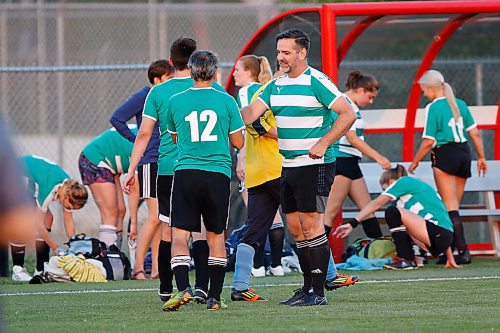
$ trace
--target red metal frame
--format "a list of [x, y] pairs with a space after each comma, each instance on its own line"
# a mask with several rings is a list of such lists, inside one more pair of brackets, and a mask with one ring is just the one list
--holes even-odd
[[426, 71], [430, 69], [434, 60], [445, 43], [453, 34], [460, 27], [468, 20], [475, 16], [475, 13], [467, 13], [457, 17], [448, 23], [434, 39], [426, 53], [418, 70], [415, 77], [408, 101], [405, 126], [403, 141], [403, 161], [412, 161], [414, 153], [414, 149], [415, 118], [421, 94], [420, 87], [417, 81]]
[[375, 16], [373, 15], [366, 18], [355, 26], [344, 38], [338, 48], [337, 53], [337, 66], [339, 66], [344, 57], [354, 43], [364, 31], [368, 29], [371, 25], [380, 19], [384, 17], [384, 15], [377, 15]]

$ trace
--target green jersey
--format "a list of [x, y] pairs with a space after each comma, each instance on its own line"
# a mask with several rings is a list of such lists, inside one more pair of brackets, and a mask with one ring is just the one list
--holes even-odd
[[[178, 154], [177, 147], [173, 142], [171, 136], [168, 132], [167, 123], [167, 115], [168, 103], [171, 97], [176, 94], [186, 90], [194, 86], [193, 80], [189, 77], [175, 77], [163, 83], [154, 86], [150, 91], [146, 99], [143, 114], [143, 116], [151, 119], [158, 123], [160, 134], [160, 140], [158, 166], [158, 175], [173, 175], [175, 162]], [[224, 89], [214, 81], [214, 88], [225, 93]]]
[[237, 98], [237, 102], [240, 108], [247, 106], [251, 103], [252, 98], [257, 91], [261, 86], [262, 85], [256, 82], [253, 82], [244, 87], [243, 88], [242, 86], [238, 92]]
[[331, 107], [342, 94], [328, 77], [318, 70], [308, 67], [302, 74], [295, 78], [289, 78], [287, 74], [271, 81], [258, 97], [275, 116], [278, 134], [278, 145], [281, 153], [284, 157], [283, 167], [295, 167], [307, 165], [330, 163], [335, 161], [333, 145], [328, 148], [324, 156], [319, 159], [312, 159], [308, 156], [309, 150], [323, 135], [329, 131], [333, 122], [333, 114]]
[[381, 194], [386, 195], [397, 201], [397, 206], [408, 210], [422, 217], [426, 220], [452, 232], [454, 230], [452, 222], [449, 217], [447, 210], [437, 192], [429, 185], [415, 178], [406, 176], [398, 179]]
[[457, 105], [460, 112], [460, 117], [457, 121], [454, 117], [452, 110], [445, 97], [440, 97], [428, 104], [425, 109], [426, 118], [422, 138], [427, 138], [434, 141], [434, 146], [438, 146], [450, 143], [464, 143], [468, 141], [468, 137], [467, 132], [477, 126], [466, 103], [462, 100], [456, 99]]
[[242, 130], [244, 126], [237, 104], [233, 97], [224, 92], [220, 92], [212, 87], [207, 88], [191, 88], [172, 97], [169, 102], [168, 115], [168, 131], [173, 134], [177, 134], [177, 142], [179, 153], [174, 170], [195, 169], [214, 172], [220, 172], [231, 178], [231, 161], [229, 145], [229, 135]]
[[[114, 174], [122, 174], [127, 172], [130, 164], [130, 158], [133, 146], [133, 144], [118, 133], [115, 128], [111, 128], [93, 139], [82, 151], [83, 155], [95, 165], [99, 167], [103, 167], [109, 169]], [[136, 125], [129, 125], [129, 127], [134, 134], [137, 134], [138, 130]]]
[[66, 180], [70, 179], [69, 175], [59, 166], [56, 163], [39, 156], [30, 155], [20, 157], [20, 163], [24, 166], [23, 175], [27, 178], [28, 190], [34, 197], [38, 206], [43, 212], [47, 212], [50, 202], [55, 201], [57, 192], [64, 182]]
[[[346, 135], [343, 135], [335, 144], [335, 157], [357, 157], [361, 158], [362, 154], [359, 150], [352, 146], [348, 139]], [[356, 114], [356, 120], [348, 131], [355, 131], [357, 136], [364, 141], [363, 131], [364, 127], [364, 123], [361, 117], [361, 114], [359, 108], [348, 96], [344, 96], [353, 108]]]

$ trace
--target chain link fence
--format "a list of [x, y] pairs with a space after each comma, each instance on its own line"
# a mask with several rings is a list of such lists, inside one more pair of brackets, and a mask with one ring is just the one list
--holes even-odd
[[[170, 42], [179, 36], [191, 36], [197, 40], [200, 49], [216, 49], [222, 62], [223, 83], [227, 78], [231, 67], [240, 51], [251, 36], [262, 24], [280, 12], [298, 5], [198, 4], [194, 5], [180, 4], [114, 4], [70, 4], [18, 5], [0, 4], [0, 112], [4, 120], [14, 133], [14, 141], [20, 154], [37, 154], [58, 162], [72, 177], [79, 179], [77, 164], [79, 152], [93, 137], [110, 127], [109, 116], [132, 94], [149, 83], [146, 72], [150, 61], [167, 57]], [[491, 59], [439, 60], [434, 63], [436, 69], [441, 70], [457, 91], [457, 95], [473, 105], [497, 104], [499, 80], [500, 58]], [[348, 72], [356, 68], [374, 75], [380, 80], [381, 90], [373, 108], [405, 108], [412, 82], [408, 78], [413, 76], [421, 59], [409, 60], [345, 60], [339, 69], [339, 82], [345, 82]], [[401, 134], [367, 135], [365, 140], [395, 162], [401, 158]], [[78, 225], [77, 230], [96, 235], [99, 222], [98, 211], [92, 200], [85, 208], [74, 214]], [[240, 224], [246, 216], [239, 197], [234, 196], [230, 225]], [[493, 131], [483, 131], [487, 156], [492, 159], [493, 147]], [[140, 209], [141, 220], [145, 220], [146, 212]]]

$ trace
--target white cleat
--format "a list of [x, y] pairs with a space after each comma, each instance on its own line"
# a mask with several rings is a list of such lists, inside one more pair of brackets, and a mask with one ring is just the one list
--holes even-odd
[[32, 278], [32, 276], [27, 272], [25, 268], [21, 266], [16, 265], [14, 266], [13, 267], [12, 280], [17, 281], [27, 282], [31, 280]]
[[280, 264], [279, 266], [272, 268], [274, 267], [270, 267], [266, 273], [268, 274], [266, 275], [277, 276], [284, 276], [285, 274], [283, 267]]
[[254, 277], [265, 277], [266, 275], [266, 271], [264, 266], [262, 266], [256, 269], [252, 267], [251, 274]]

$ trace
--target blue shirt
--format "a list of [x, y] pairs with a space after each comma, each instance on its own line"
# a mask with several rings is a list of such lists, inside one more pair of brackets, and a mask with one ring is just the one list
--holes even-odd
[[[140, 127], [142, 120], [143, 107], [147, 96], [151, 88], [149, 87], [144, 87], [133, 95], [112, 114], [110, 121], [119, 133], [128, 140], [133, 143], [135, 142], [136, 136], [127, 126], [127, 122], [135, 116], [137, 124], [137, 127]], [[151, 138], [141, 159], [138, 165], [143, 165], [149, 163], [158, 163], [159, 154], [158, 150], [160, 142], [160, 136], [158, 123], [155, 124]]]

